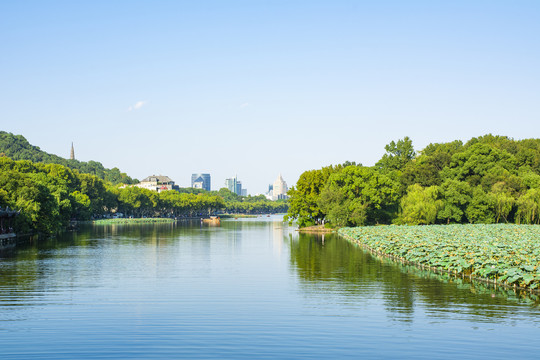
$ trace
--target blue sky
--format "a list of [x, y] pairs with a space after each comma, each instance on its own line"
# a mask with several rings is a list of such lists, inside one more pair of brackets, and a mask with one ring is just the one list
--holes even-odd
[[291, 186], [303, 171], [346, 161], [372, 165], [383, 155], [385, 144], [409, 135], [418, 151], [430, 143], [467, 139], [489, 133], [520, 139], [540, 136], [540, 1], [114, 1], [0, 1], [0, 129], [24, 136], [45, 151], [67, 157], [73, 140], [78, 160], [96, 160], [108, 167], [116, 167], [140, 179], [152, 174], [168, 175], [182, 186], [188, 186], [192, 172], [210, 172], [214, 190], [222, 187], [225, 178], [237, 175], [251, 194], [264, 192], [280, 172]]

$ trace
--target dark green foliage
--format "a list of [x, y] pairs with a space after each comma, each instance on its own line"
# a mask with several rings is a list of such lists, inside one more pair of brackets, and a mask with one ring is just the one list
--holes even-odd
[[179, 193], [194, 194], [206, 193], [207, 192], [205, 189], [191, 188], [178, 188], [177, 190]]
[[2, 156], [0, 160], [0, 188], [2, 196], [2, 206], [8, 206], [13, 209], [22, 211], [16, 220], [16, 229], [26, 233], [34, 230], [46, 233], [57, 231], [68, 223], [71, 210], [70, 194], [66, 183], [61, 184], [65, 179], [60, 178], [56, 179], [43, 165], [33, 168], [29, 162], [18, 163]]
[[412, 141], [408, 136], [403, 139], [398, 141], [397, 143], [393, 141], [389, 144], [385, 146], [386, 153], [383, 155], [382, 159], [377, 162], [376, 167], [385, 172], [396, 170], [401, 170], [411, 161], [415, 158], [416, 154], [412, 145]]
[[467, 148], [464, 151], [453, 155], [449, 166], [442, 170], [442, 176], [446, 178], [452, 178], [461, 181], [467, 181], [473, 186], [482, 185], [484, 190], [488, 190], [494, 183], [504, 178], [517, 173], [518, 170], [516, 158], [510, 153], [487, 144], [477, 143]]
[[102, 164], [94, 161], [84, 162], [76, 160], [70, 160], [42, 151], [39, 147], [31, 145], [22, 135], [15, 135], [0, 130], [0, 153], [14, 160], [28, 160], [35, 163], [46, 163], [62, 165], [73, 170], [77, 170], [82, 173], [94, 175], [113, 184], [121, 184], [119, 183], [132, 184], [138, 181], [131, 178], [117, 168], [109, 169], [104, 168]]
[[[535, 224], [540, 222], [540, 139], [515, 140], [502, 136], [485, 135], [468, 141], [465, 145], [460, 141], [436, 144], [430, 144], [416, 155], [409, 137], [385, 146], [386, 152], [373, 168], [357, 166], [347, 167], [340, 166], [308, 171], [301, 175], [296, 187], [289, 192], [290, 198], [289, 220], [297, 219], [300, 227], [325, 221], [337, 226], [379, 223], [427, 224], [438, 223], [488, 223], [511, 222]], [[384, 187], [381, 175], [385, 175], [387, 180], [392, 182], [392, 195], [379, 202], [373, 201]], [[334, 169], [326, 177], [322, 176], [323, 169]]]
[[236, 202], [240, 201], [241, 196], [236, 194], [237, 193], [232, 192], [226, 188], [221, 188], [218, 192], [218, 193], [225, 201], [230, 202]]
[[359, 166], [349, 166], [331, 174], [318, 200], [318, 205], [327, 216], [328, 220], [337, 226], [375, 224], [388, 220], [388, 213], [396, 203], [398, 194], [399, 184], [395, 182], [389, 177], [371, 168]]
[[96, 219], [116, 213], [131, 217], [197, 217], [210, 215], [222, 210], [238, 213], [266, 213], [287, 212], [287, 201], [272, 202], [263, 196], [251, 197], [240, 197], [223, 188], [220, 192], [180, 192], [173, 190], [158, 193], [134, 186], [117, 187], [93, 175], [81, 173], [64, 166], [56, 164], [33, 163], [27, 160], [15, 161], [5, 157], [0, 157], [0, 206], [20, 211], [15, 224], [17, 234], [34, 232], [52, 234], [67, 227], [71, 220], [85, 220]]
[[320, 207], [318, 203], [319, 197], [330, 175], [343, 167], [341, 166], [329, 166], [325, 167], [320, 170], [312, 170], [304, 172], [296, 183], [296, 187], [292, 187], [288, 192], [289, 198], [289, 208], [285, 219], [292, 221], [296, 219], [300, 226], [309, 226], [319, 224], [325, 219], [326, 215]]
[[437, 215], [437, 218], [448, 223], [460, 223], [465, 222], [465, 213], [467, 205], [470, 203], [472, 195], [472, 189], [468, 183], [459, 181], [452, 179], [447, 179], [439, 188], [441, 197], [443, 201], [442, 206]]

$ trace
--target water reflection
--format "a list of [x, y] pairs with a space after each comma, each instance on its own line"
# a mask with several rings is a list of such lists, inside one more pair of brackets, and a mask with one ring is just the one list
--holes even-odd
[[525, 292], [517, 292], [495, 288], [480, 282], [472, 282], [464, 279], [454, 278], [447, 274], [436, 274], [408, 265], [397, 263], [387, 258], [373, 255], [357, 246], [333, 234], [324, 236], [315, 234], [305, 234], [301, 233], [296, 235], [290, 234], [286, 240], [290, 245], [291, 265], [299, 275], [303, 291], [310, 297], [318, 297], [322, 291], [341, 295], [344, 304], [350, 303], [353, 296], [358, 304], [374, 298], [380, 299], [387, 314], [391, 319], [406, 322], [412, 321], [419, 309], [429, 316], [445, 319], [460, 317], [490, 322], [511, 321], [515, 314], [515, 305], [525, 303], [532, 305], [529, 309], [536, 315], [540, 315], [537, 297]]
[[[438, 275], [372, 255], [353, 244], [333, 235], [300, 234], [278, 218], [224, 220], [219, 227], [201, 226], [200, 221], [166, 224], [93, 226], [46, 241], [36, 242], [0, 254], [0, 330], [8, 329], [12, 339], [11, 348], [24, 352], [26, 339], [40, 337], [44, 344], [68, 339], [73, 346], [71, 355], [81, 355], [79, 345], [113, 344], [121, 355], [130, 350], [134, 337], [146, 348], [149, 359], [157, 349], [163, 352], [163, 358], [174, 358], [179, 352], [172, 354], [165, 351], [181, 348], [202, 354], [211, 347], [218, 358], [223, 358], [223, 348], [243, 347], [252, 349], [251, 355], [266, 352], [269, 358], [280, 358], [299, 350], [299, 357], [316, 358], [336, 358], [335, 354], [347, 349], [343, 354], [353, 357], [363, 351], [383, 349], [380, 337], [401, 338], [404, 343], [393, 348], [396, 353], [407, 349], [406, 331], [415, 332], [417, 343], [429, 348], [435, 340], [420, 331], [446, 331], [448, 323], [455, 325], [453, 339], [475, 335], [462, 329], [469, 327], [498, 328], [499, 339], [514, 334], [517, 339], [538, 330], [540, 313], [534, 299], [509, 292], [496, 290], [485, 285]], [[68, 343], [48, 346], [51, 354]], [[285, 340], [290, 345], [280, 353], [275, 344], [284, 344]], [[89, 328], [93, 330], [90, 334], [76, 331]], [[183, 352], [185, 358], [193, 358], [193, 353]], [[515, 331], [516, 324], [521, 326], [520, 332]], [[533, 306], [524, 305], [529, 300]]]

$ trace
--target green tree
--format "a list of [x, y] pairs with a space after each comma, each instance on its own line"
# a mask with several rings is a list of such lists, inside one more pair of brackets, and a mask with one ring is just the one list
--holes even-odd
[[492, 188], [491, 195], [495, 212], [495, 222], [498, 224], [502, 217], [506, 223], [508, 221], [508, 216], [512, 210], [515, 203], [515, 200], [510, 191], [504, 182], [499, 182], [494, 184]]
[[82, 220], [89, 220], [92, 214], [91, 207], [91, 203], [90, 198], [86, 195], [77, 190], [71, 193], [70, 195], [72, 199], [72, 205], [73, 203], [72, 211], [72, 215], [75, 219]]
[[[323, 190], [318, 199], [317, 204], [326, 215], [326, 219], [333, 225], [340, 227], [348, 225], [350, 216], [349, 203], [345, 197], [344, 193], [334, 186], [329, 186]], [[360, 218], [358, 223], [352, 225], [363, 225], [365, 222], [365, 215], [364, 218]]]
[[[504, 150], [498, 149], [487, 144], [477, 143], [467, 148], [464, 152], [460, 152], [453, 155], [451, 163], [440, 173], [443, 179], [450, 178], [461, 181], [466, 181], [472, 186], [483, 185], [484, 191], [489, 191], [494, 183], [500, 181], [500, 178], [506, 177], [517, 173], [517, 161], [513, 155]], [[491, 182], [486, 180], [491, 178]]]
[[522, 195], [518, 198], [517, 202], [516, 223], [533, 224], [540, 224], [540, 189], [536, 188], [532, 189], [529, 189]]
[[473, 188], [472, 197], [466, 209], [466, 216], [470, 223], [481, 223], [490, 224], [495, 222], [496, 218], [494, 206], [494, 198], [484, 191], [481, 186], [477, 186]]
[[107, 209], [107, 189], [104, 182], [95, 175], [83, 174], [79, 174], [80, 192], [88, 197], [90, 201], [90, 211], [92, 215], [101, 215], [105, 213]]
[[396, 205], [399, 188], [399, 184], [386, 175], [373, 168], [358, 166], [350, 166], [331, 174], [318, 200], [318, 205], [327, 215], [329, 221], [336, 226], [350, 225], [359, 225], [383, 223], [389, 222]]
[[427, 146], [420, 152], [420, 157], [424, 160], [422, 161], [432, 165], [439, 171], [443, 170], [447, 166], [450, 164], [453, 155], [463, 151], [463, 144], [461, 140], [457, 140], [452, 142], [446, 143], [432, 143]]
[[8, 206], [13, 209], [20, 210], [20, 214], [16, 220], [17, 232], [29, 232], [34, 230], [43, 233], [53, 233], [59, 231], [62, 226], [62, 220], [60, 214], [59, 204], [47, 186], [41, 182], [31, 174], [26, 174], [14, 171], [2, 172], [0, 178], [0, 187], [9, 195]]
[[120, 206], [119, 207], [120, 212], [130, 216], [139, 217], [143, 216], [148, 215], [150, 211], [153, 207], [152, 198], [152, 191], [145, 189], [132, 186], [134, 187], [127, 187], [120, 189], [118, 198]]
[[426, 187], [436, 185], [440, 185], [443, 181], [440, 173], [445, 167], [449, 166], [453, 155], [459, 152], [463, 149], [463, 145], [461, 141], [456, 141], [448, 143], [441, 143], [429, 144], [425, 149], [421, 150], [419, 155], [404, 167], [401, 180], [405, 188], [416, 183]]
[[412, 141], [408, 136], [403, 139], [398, 141], [397, 143], [393, 141], [387, 145], [385, 147], [386, 152], [381, 159], [377, 162], [376, 167], [386, 172], [394, 170], [401, 170], [411, 161], [415, 158], [416, 154], [412, 144]]
[[226, 188], [222, 188], [218, 191], [218, 195], [222, 197], [226, 202], [240, 201], [240, 196]]
[[438, 187], [434, 186], [424, 188], [418, 184], [414, 184], [409, 187], [406, 195], [401, 200], [401, 213], [398, 222], [404, 224], [416, 225], [423, 224], [431, 224], [435, 223], [437, 216], [439, 210], [443, 208], [443, 200], [438, 199], [439, 193]]
[[448, 179], [439, 187], [440, 191], [440, 195], [443, 201], [442, 207], [437, 214], [438, 220], [443, 220], [447, 223], [460, 223], [465, 221], [465, 211], [471, 199], [472, 189], [468, 183], [450, 179]]
[[288, 192], [289, 198], [289, 208], [285, 220], [292, 221], [296, 219], [300, 227], [309, 226], [322, 223], [326, 215], [317, 204], [318, 198], [325, 185], [328, 178], [337, 169], [332, 166], [328, 166], [320, 170], [311, 170], [303, 172], [296, 184], [296, 187], [292, 187]]

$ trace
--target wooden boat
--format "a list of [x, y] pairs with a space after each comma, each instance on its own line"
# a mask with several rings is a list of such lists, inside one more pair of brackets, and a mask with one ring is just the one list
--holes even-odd
[[205, 218], [201, 219], [201, 222], [205, 224], [214, 225], [220, 225], [220, 218], [215, 216], [211, 216], [210, 218]]

